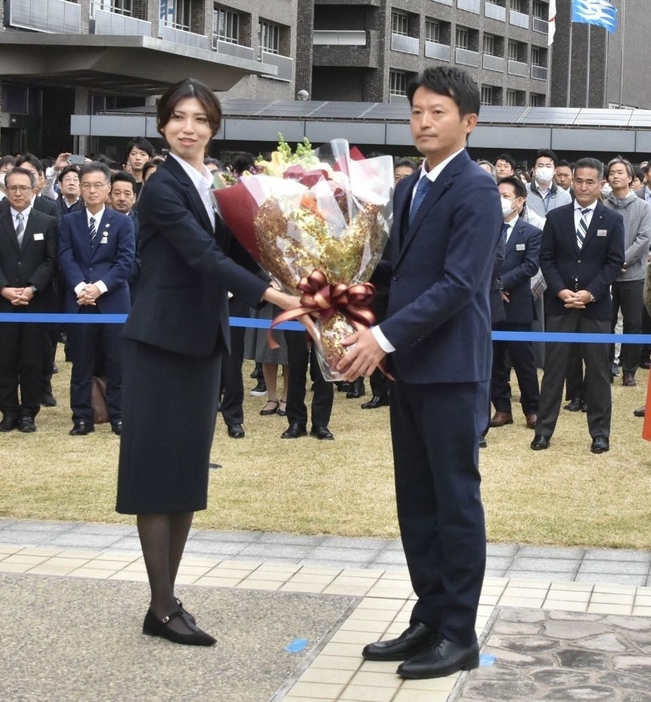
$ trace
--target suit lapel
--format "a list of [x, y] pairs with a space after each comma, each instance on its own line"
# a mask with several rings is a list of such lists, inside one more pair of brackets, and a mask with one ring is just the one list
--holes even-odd
[[37, 221], [38, 215], [35, 215], [35, 208], [32, 208], [29, 216], [25, 224], [25, 230], [22, 245], [22, 251], [33, 241], [33, 236], [36, 230], [37, 226]]
[[192, 204], [193, 213], [201, 223], [204, 228], [214, 237], [214, 229], [202, 200], [194, 184], [186, 172], [173, 156], [169, 156], [166, 160], [163, 166], [169, 169], [175, 177], [186, 189], [189, 199]]
[[11, 244], [17, 252], [21, 252], [16, 235], [12, 217], [9, 207], [0, 215], [0, 224]]
[[596, 236], [598, 230], [603, 228], [602, 224], [604, 216], [604, 206], [599, 203], [598, 202], [596, 207], [586, 234], [585, 240], [583, 244], [583, 250]]
[[524, 224], [521, 219], [518, 219], [505, 246], [505, 258], [515, 247], [517, 242], [519, 241], [520, 237], [524, 230]]

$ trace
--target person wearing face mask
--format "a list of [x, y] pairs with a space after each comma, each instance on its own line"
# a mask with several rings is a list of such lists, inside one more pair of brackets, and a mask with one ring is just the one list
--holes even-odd
[[[501, 179], [498, 183], [504, 220], [503, 235], [505, 242], [505, 253], [500, 275], [505, 312], [505, 321], [492, 324], [495, 331], [529, 332], [534, 318], [534, 304], [530, 281], [539, 269], [539, 259], [542, 236], [542, 231], [522, 219], [520, 215], [526, 203], [527, 193], [525, 186], [519, 178], [512, 176]], [[510, 368], [507, 359], [507, 352], [517, 377], [520, 390], [522, 408], [528, 428], [535, 429], [539, 402], [539, 387], [532, 342], [493, 341], [493, 361], [491, 383], [491, 401], [496, 411], [490, 422], [490, 427], [499, 427], [513, 423], [509, 385]]]
[[541, 217], [546, 218], [548, 213], [552, 210], [572, 202], [571, 195], [565, 190], [559, 187], [554, 181], [554, 172], [559, 160], [552, 150], [542, 149], [537, 152], [534, 165], [532, 182], [526, 186], [529, 195], [528, 200], [528, 208]]

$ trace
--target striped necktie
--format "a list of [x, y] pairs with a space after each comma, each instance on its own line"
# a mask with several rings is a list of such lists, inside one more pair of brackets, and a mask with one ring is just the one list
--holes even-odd
[[24, 216], [22, 212], [18, 212], [16, 216], [16, 220], [17, 222], [15, 231], [16, 233], [17, 240], [19, 247], [22, 246], [23, 241], [24, 237]]
[[584, 244], [586, 235], [587, 235], [588, 226], [587, 215], [591, 212], [590, 208], [586, 208], [581, 211], [581, 218], [578, 227], [576, 231], [576, 240], [578, 248], [581, 250]]
[[95, 223], [95, 220], [92, 216], [89, 220], [89, 232], [91, 249], [94, 245], [97, 234]]
[[504, 222], [502, 225], [502, 236], [504, 240], [505, 244], [507, 242], [509, 229], [510, 225], [508, 223]]
[[411, 225], [419, 208], [422, 204], [427, 194], [432, 182], [427, 176], [422, 176], [419, 182], [411, 205], [409, 216], [409, 224]]

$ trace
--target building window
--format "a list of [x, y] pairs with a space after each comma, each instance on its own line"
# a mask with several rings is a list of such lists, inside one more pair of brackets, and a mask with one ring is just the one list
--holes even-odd
[[94, 0], [94, 4], [97, 9], [103, 10], [123, 15], [129, 16], [133, 16], [133, 0]]
[[533, 17], [545, 20], [546, 21], [548, 20], [549, 10], [549, 5], [539, 1], [540, 0], [534, 0], [532, 6], [532, 11]]
[[408, 36], [409, 20], [408, 13], [394, 10], [392, 12], [392, 33], [401, 35]]
[[406, 96], [407, 94], [408, 77], [407, 73], [402, 71], [390, 70], [389, 79], [390, 77], [390, 82], [389, 91], [391, 95]]
[[455, 35], [456, 39], [456, 47], [462, 49], [469, 50], [469, 32], [467, 28], [461, 27], [457, 27]]
[[430, 20], [426, 20], [425, 27], [425, 36], [426, 40], [435, 43], [441, 43], [441, 25], [439, 21]]
[[481, 105], [493, 105], [494, 91], [493, 86], [483, 85], [481, 88]]
[[517, 12], [526, 13], [526, 9], [525, 5], [524, 0], [510, 0], [510, 9]]
[[166, 25], [180, 30], [190, 31], [191, 21], [191, 0], [160, 0], [161, 14], [161, 18]]
[[483, 53], [490, 55], [495, 55], [495, 36], [488, 34], [483, 34]]
[[240, 28], [240, 17], [238, 12], [217, 7], [214, 10], [214, 32], [220, 41], [236, 44], [239, 44]]
[[546, 67], [546, 63], [547, 53], [545, 49], [541, 47], [535, 46], [531, 46], [531, 61], [532, 65], [537, 66]]
[[530, 98], [529, 102], [531, 107], [545, 107], [545, 94], [530, 93]]
[[523, 62], [527, 62], [526, 51], [526, 45], [519, 42], [509, 40], [508, 45], [508, 59], [514, 61]]
[[280, 26], [276, 24], [266, 21], [262, 21], [260, 25], [260, 45], [263, 51], [275, 54], [280, 54]]
[[509, 89], [506, 89], [506, 106], [516, 106], [519, 104], [518, 99], [518, 91]]

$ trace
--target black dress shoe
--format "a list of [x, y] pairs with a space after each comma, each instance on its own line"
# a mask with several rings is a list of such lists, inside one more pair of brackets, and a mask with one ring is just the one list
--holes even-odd
[[245, 432], [241, 424], [235, 424], [231, 425], [228, 425], [227, 428], [228, 435], [232, 438], [236, 438], [237, 439], [245, 437]]
[[196, 626], [196, 620], [194, 616], [185, 609], [181, 600], [177, 598], [175, 598], [177, 604], [184, 618], [192, 623], [192, 625]]
[[651, 361], [648, 359], [643, 359], [645, 360], [641, 360], [639, 364], [640, 368], [647, 369], [647, 370], [651, 368]]
[[151, 636], [160, 636], [172, 642], [186, 645], [205, 646], [213, 646], [217, 640], [205, 632], [198, 628], [190, 634], [182, 634], [171, 629], [168, 625], [171, 620], [178, 617], [183, 617], [183, 611], [180, 607], [175, 612], [161, 620], [156, 617], [150, 609], [147, 614], [143, 623], [143, 634]]
[[633, 411], [634, 416], [639, 417], [644, 417], [645, 415], [645, 406], [643, 406]]
[[487, 448], [488, 445], [487, 442], [486, 438], [484, 436], [480, 436], [478, 440], [478, 444], [479, 448]]
[[24, 416], [19, 419], [18, 429], [20, 432], [27, 433], [32, 433], [36, 431], [34, 420], [31, 416]]
[[327, 426], [313, 425], [310, 432], [310, 435], [320, 440], [334, 440], [334, 436], [330, 431]]
[[437, 638], [437, 632], [423, 623], [418, 622], [411, 625], [398, 638], [371, 643], [364, 647], [362, 653], [363, 659], [377, 661], [393, 661], [406, 660], [421, 652], [435, 643]]
[[346, 394], [346, 399], [357, 399], [365, 395], [365, 387], [363, 378], [359, 378], [351, 384], [349, 389]]
[[5, 417], [0, 423], [0, 432], [8, 432], [19, 427], [19, 418]]
[[623, 371], [622, 385], [628, 387], [633, 387], [637, 385], [635, 378], [634, 373], [629, 371]]
[[282, 433], [280, 438], [285, 439], [293, 439], [305, 436], [307, 435], [307, 431], [305, 426], [297, 423], [291, 423], [286, 431]]
[[111, 429], [113, 433], [119, 436], [121, 435], [122, 429], [122, 422], [123, 421], [119, 420], [111, 423]]
[[373, 409], [389, 405], [389, 400], [388, 396], [378, 396], [374, 395], [369, 401], [362, 404], [361, 407], [363, 409]]
[[573, 398], [568, 404], [564, 406], [564, 409], [572, 412], [576, 412], [581, 411], [582, 407], [582, 400], [579, 398]]
[[605, 437], [601, 436], [593, 437], [591, 448], [591, 452], [596, 454], [600, 454], [609, 451], [609, 440]]
[[533, 440], [530, 445], [531, 450], [543, 450], [549, 448], [550, 442], [550, 437], [545, 436], [536, 434]]
[[57, 401], [54, 397], [52, 393], [44, 393], [41, 399], [40, 404], [46, 407], [53, 407], [57, 406]]
[[405, 678], [418, 679], [428, 679], [448, 676], [460, 670], [471, 670], [479, 667], [479, 648], [477, 642], [466, 647], [443, 638], [436, 645], [425, 650], [401, 664], [397, 670], [398, 675]]
[[70, 435], [77, 436], [81, 436], [86, 435], [95, 431], [94, 426], [91, 422], [83, 421], [84, 420], [75, 422], [73, 428], [69, 433]]

